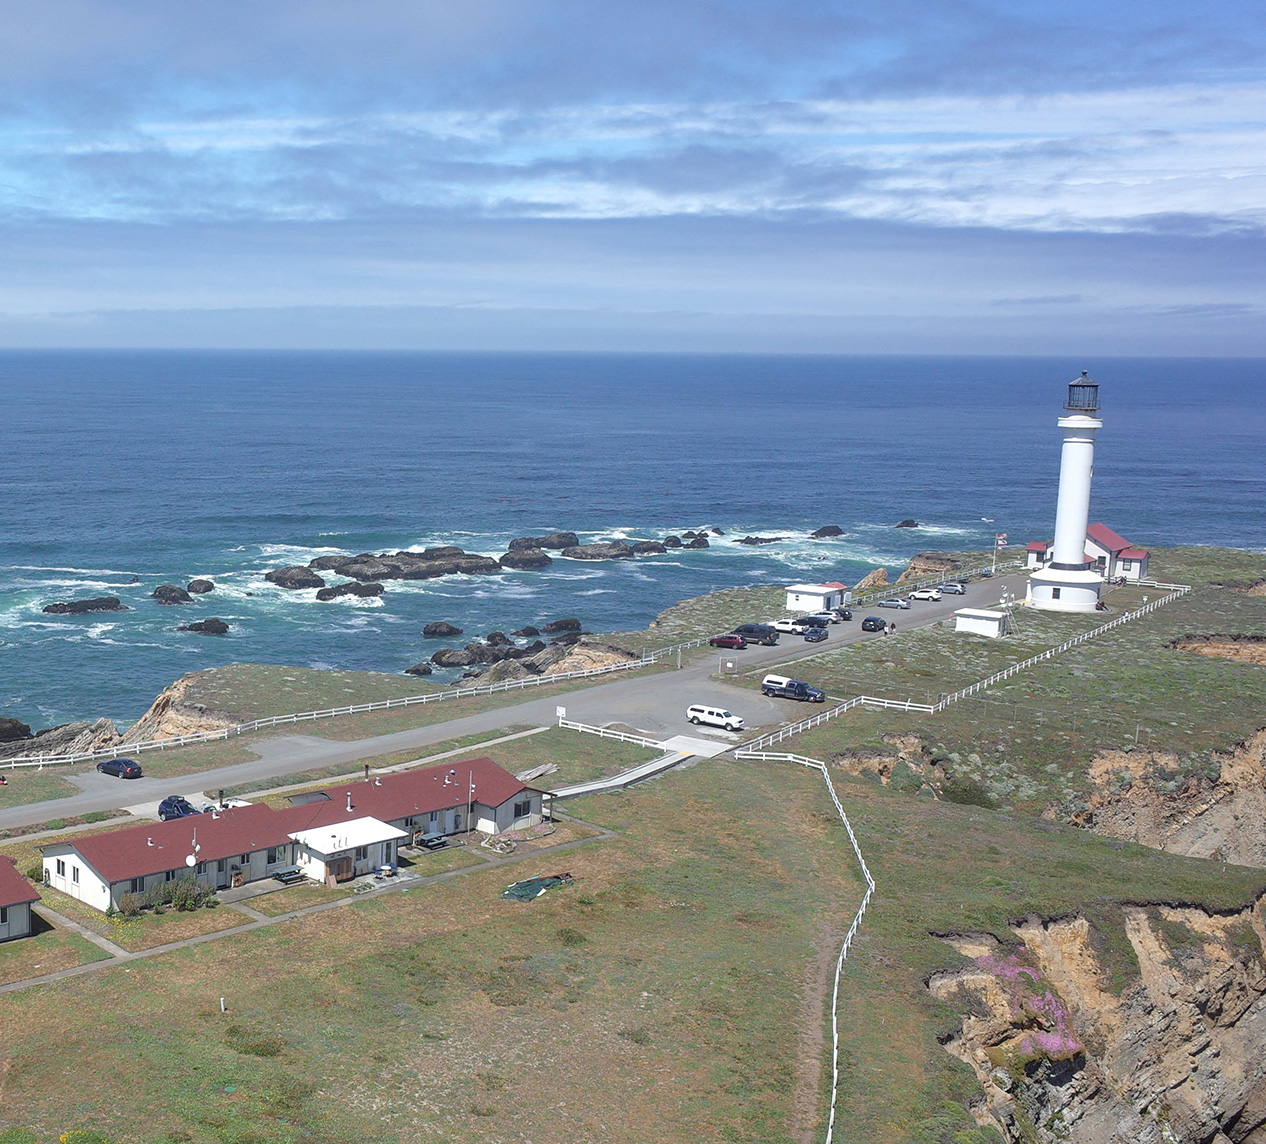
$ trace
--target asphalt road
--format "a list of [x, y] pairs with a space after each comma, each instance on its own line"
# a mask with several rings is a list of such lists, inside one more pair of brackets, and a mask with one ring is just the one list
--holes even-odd
[[[349, 742], [338, 742], [311, 735], [284, 736], [249, 744], [259, 759], [183, 777], [124, 780], [92, 772], [65, 775], [82, 792], [70, 797], [0, 809], [0, 830], [97, 811], [151, 804], [172, 793], [200, 799], [202, 792], [337, 764], [355, 765], [359, 760], [382, 754], [427, 748], [466, 735], [499, 731], [514, 725], [545, 726], [556, 721], [556, 707], [565, 706], [568, 718], [596, 725], [625, 724], [654, 737], [686, 733], [737, 742], [740, 737], [686, 723], [685, 707], [697, 703], [726, 707], [743, 717], [749, 730], [804, 718], [809, 709], [801, 702], [773, 699], [713, 678], [723, 661], [734, 663], [736, 670], [786, 668], [845, 644], [872, 639], [901, 639], [901, 632], [948, 618], [958, 608], [995, 606], [1004, 587], [1022, 596], [1025, 575], [1015, 574], [972, 583], [964, 596], [946, 596], [939, 602], [914, 602], [910, 610], [871, 609], [855, 611], [853, 622], [832, 625], [826, 643], [806, 644], [800, 637], [784, 635], [772, 649], [753, 645], [742, 651], [716, 649], [679, 670], [638, 677], [618, 677], [582, 690], [528, 701], [415, 729]], [[877, 615], [898, 625], [895, 637], [861, 632], [860, 621], [867, 615]], [[793, 674], [813, 682], [811, 662]], [[22, 781], [22, 771], [10, 772], [14, 787]], [[774, 617], [752, 616], [753, 623]]]

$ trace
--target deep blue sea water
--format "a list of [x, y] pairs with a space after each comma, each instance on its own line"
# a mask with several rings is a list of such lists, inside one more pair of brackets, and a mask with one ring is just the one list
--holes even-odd
[[[593, 631], [639, 628], [676, 600], [728, 586], [859, 577], [876, 564], [896, 566], [921, 549], [988, 547], [997, 528], [1017, 543], [1051, 536], [1061, 435], [1055, 425], [1069, 381], [1084, 367], [1101, 383], [1102, 411], [1092, 513], [1136, 543], [1264, 546], [1266, 362], [1237, 360], [487, 354], [4, 352], [0, 352], [3, 460], [0, 506], [0, 711], [38, 727], [99, 715], [130, 723], [164, 686], [185, 672], [239, 660], [398, 672], [442, 645], [419, 637], [424, 622], [447, 618], [473, 636], [575, 614]], [[324, 602], [265, 583], [264, 572], [330, 552], [383, 551], [452, 543], [496, 557], [513, 537], [569, 528], [586, 540], [651, 537], [714, 524], [727, 533], [709, 549], [620, 562], [558, 561], [546, 571], [417, 582], [388, 581], [381, 600]], [[210, 576], [218, 590], [183, 608], [161, 608], [148, 598], [154, 586]], [[133, 611], [77, 617], [43, 615], [45, 602], [117, 594]], [[212, 615], [233, 625], [223, 639], [175, 632], [175, 626]], [[757, 550], [732, 543], [749, 532], [794, 538]], [[808, 541], [808, 531], [833, 522], [848, 530], [844, 540]], [[892, 527], [905, 516], [922, 522], [916, 531]]]

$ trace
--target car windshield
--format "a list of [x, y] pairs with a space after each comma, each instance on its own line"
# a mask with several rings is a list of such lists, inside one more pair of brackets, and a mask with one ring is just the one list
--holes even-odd
[[728, 711], [722, 712], [722, 717], [727, 719], [731, 719], [735, 717]]

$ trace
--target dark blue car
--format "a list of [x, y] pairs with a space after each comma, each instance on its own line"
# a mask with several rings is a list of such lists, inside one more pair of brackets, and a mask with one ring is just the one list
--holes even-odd
[[159, 817], [164, 821], [196, 815], [200, 813], [184, 796], [168, 796], [161, 801], [158, 808]]
[[804, 632], [804, 637], [805, 642], [820, 642], [826, 640], [829, 636], [829, 631], [824, 627], [811, 627]]
[[143, 774], [141, 767], [133, 759], [119, 758], [96, 763], [96, 770], [101, 773], [114, 775], [121, 778], [140, 778]]

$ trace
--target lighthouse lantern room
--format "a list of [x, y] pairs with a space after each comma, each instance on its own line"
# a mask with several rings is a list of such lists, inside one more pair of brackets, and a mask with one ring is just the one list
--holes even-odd
[[1098, 385], [1083, 372], [1081, 377], [1070, 383], [1065, 415], [1057, 421], [1064, 434], [1062, 447], [1054, 545], [1051, 561], [1031, 574], [1027, 601], [1038, 609], [1074, 612], [1094, 612], [1099, 602], [1104, 579], [1091, 567], [1085, 554], [1096, 431], [1104, 424], [1098, 417]]

